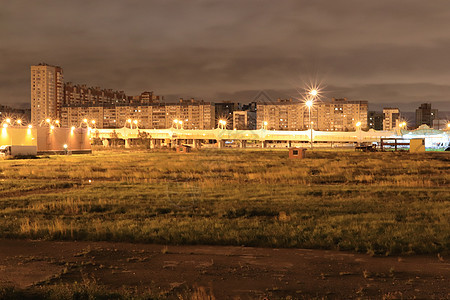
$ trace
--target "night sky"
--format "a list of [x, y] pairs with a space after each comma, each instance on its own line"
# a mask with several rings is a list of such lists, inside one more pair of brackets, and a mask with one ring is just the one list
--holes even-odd
[[273, 98], [299, 97], [298, 91], [311, 83], [320, 83], [324, 90], [324, 97], [346, 97], [353, 100], [368, 100], [372, 109], [380, 109], [384, 106], [396, 106], [405, 111], [414, 111], [420, 103], [429, 102], [441, 110], [450, 110], [450, 1], [415, 0], [337, 1], [294, 1], [272, 0], [250, 1], [238, 0], [208, 1], [163, 0], [157, 1], [15, 1], [0, 0], [0, 104], [18, 106], [30, 103], [30, 65], [44, 62], [63, 67], [65, 81], [125, 91], [129, 95], [135, 95], [145, 90], [151, 90], [169, 100], [194, 97], [211, 101], [232, 100], [249, 103], [262, 89]]

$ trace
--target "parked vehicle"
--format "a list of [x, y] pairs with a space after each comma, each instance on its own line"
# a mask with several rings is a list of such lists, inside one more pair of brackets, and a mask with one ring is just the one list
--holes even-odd
[[36, 156], [37, 154], [37, 148], [36, 146], [32, 146], [12, 145], [2, 145], [4, 146], [0, 146], [0, 156], [5, 157], [12, 156], [10, 157], [23, 156]]

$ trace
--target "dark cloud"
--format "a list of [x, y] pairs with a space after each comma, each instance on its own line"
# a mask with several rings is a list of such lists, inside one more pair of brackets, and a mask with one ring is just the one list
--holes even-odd
[[365, 1], [356, 0], [328, 1], [217, 0], [113, 1], [34, 1], [17, 0], [3, 2], [0, 14], [0, 104], [15, 104], [29, 102], [29, 66], [41, 62], [63, 66], [66, 81], [123, 90], [130, 94], [136, 94], [144, 90], [152, 90], [171, 99], [194, 96], [206, 99], [235, 99], [239, 101], [250, 101], [261, 90], [269, 91], [274, 98], [294, 96], [309, 82], [322, 82], [326, 89], [325, 95], [369, 100], [373, 107], [398, 104], [402, 109], [414, 110], [418, 103], [428, 101], [440, 109], [450, 110], [449, 92], [450, 62], [447, 58], [450, 41], [450, 33], [445, 29], [450, 27], [450, 5], [448, 1], [391, 0]]

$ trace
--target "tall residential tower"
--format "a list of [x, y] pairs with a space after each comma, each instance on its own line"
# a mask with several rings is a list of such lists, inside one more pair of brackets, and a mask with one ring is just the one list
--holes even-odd
[[64, 88], [63, 71], [61, 67], [48, 65], [43, 63], [35, 66], [31, 66], [31, 120], [32, 124], [37, 125], [47, 118], [56, 119], [60, 119], [60, 113], [64, 98]]

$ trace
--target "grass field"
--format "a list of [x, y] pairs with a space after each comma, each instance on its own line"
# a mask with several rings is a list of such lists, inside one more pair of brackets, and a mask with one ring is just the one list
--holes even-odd
[[302, 160], [288, 160], [286, 150], [214, 150], [210, 149], [181, 155], [173, 152], [119, 151], [97, 151], [91, 155], [54, 156], [32, 160], [0, 160], [0, 237], [64, 240], [90, 240], [123, 241], [169, 244], [199, 244], [313, 248], [347, 250], [379, 255], [438, 253], [448, 253], [450, 249], [450, 155], [444, 152], [420, 154], [398, 153], [360, 153], [349, 151], [307, 151], [307, 158]]

